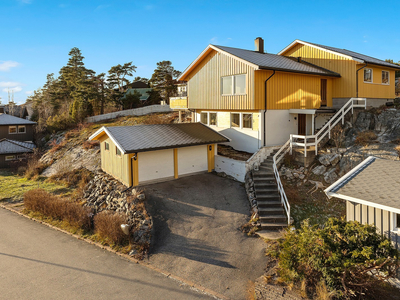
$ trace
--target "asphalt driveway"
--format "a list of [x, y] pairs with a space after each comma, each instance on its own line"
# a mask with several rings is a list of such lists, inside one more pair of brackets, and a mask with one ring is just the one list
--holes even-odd
[[155, 236], [153, 249], [149, 259], [151, 263], [178, 276], [188, 279], [208, 288], [234, 299], [245, 299], [245, 291], [249, 280], [254, 280], [262, 275], [267, 260], [265, 254], [265, 244], [259, 239], [248, 237], [238, 229], [248, 220], [250, 208], [244, 188], [240, 183], [211, 174], [202, 174], [182, 178], [167, 182], [150, 185], [146, 187], [150, 212], [154, 219]]

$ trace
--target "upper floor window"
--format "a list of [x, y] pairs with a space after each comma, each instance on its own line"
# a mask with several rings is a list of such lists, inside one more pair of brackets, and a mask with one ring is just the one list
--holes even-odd
[[107, 142], [105, 142], [105, 150], [109, 150], [109, 143]]
[[202, 112], [200, 115], [200, 119], [201, 123], [208, 125], [208, 113], [206, 112]]
[[372, 83], [373, 81], [373, 73], [372, 69], [368, 68], [365, 68], [364, 71], [364, 82]]
[[9, 134], [16, 134], [17, 132], [17, 126], [9, 126]]
[[389, 84], [389, 71], [382, 71], [382, 84]]
[[116, 154], [117, 156], [121, 156], [121, 152], [119, 148], [117, 146], [116, 149]]
[[18, 133], [26, 133], [26, 127], [24, 126], [18, 126]]
[[228, 76], [222, 77], [221, 83], [222, 87], [221, 91], [223, 96], [224, 95], [241, 95], [246, 94], [246, 75], [244, 74], [240, 74], [242, 75], [238, 75]]

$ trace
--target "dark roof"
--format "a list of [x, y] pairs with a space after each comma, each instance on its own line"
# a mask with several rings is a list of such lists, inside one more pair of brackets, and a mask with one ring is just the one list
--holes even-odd
[[29, 115], [28, 114], [27, 110], [25, 106], [13, 106], [13, 107], [10, 111], [10, 107], [11, 106], [7, 105], [4, 107], [4, 111], [5, 113], [16, 117], [24, 118]]
[[146, 125], [127, 126], [107, 127], [105, 128], [113, 140], [117, 142], [126, 153], [140, 152], [191, 146], [198, 145], [212, 144], [216, 143], [229, 142], [229, 139], [201, 123], [180, 123], [178, 124], [168, 124]]
[[220, 46], [212, 45], [215, 47], [258, 66], [260, 69], [275, 70], [279, 71], [300, 73], [317, 75], [328, 76], [340, 77], [340, 74], [311, 64], [303, 61], [299, 62], [295, 59], [284, 56], [267, 53], [260, 53], [256, 51], [247, 50], [235, 48]]
[[3, 139], [1, 140], [0, 141], [0, 154], [13, 154], [22, 153], [33, 152], [33, 149], [37, 147], [33, 143], [11, 140], [7, 139]]
[[140, 81], [136, 81], [130, 84], [129, 85], [130, 88], [149, 88], [149, 85], [147, 83]]
[[349, 56], [353, 57], [352, 58], [364, 61], [365, 63], [369, 63], [388, 67], [400, 69], [400, 66], [375, 58], [365, 55], [352, 51], [349, 50], [332, 47], [318, 44], [306, 42], [306, 43], [322, 48], [339, 53]]
[[400, 209], [400, 161], [396, 161], [381, 159], [370, 157], [363, 162], [361, 167], [344, 181], [329, 191], [342, 195], [347, 196], [390, 207]]
[[6, 114], [1, 114], [0, 112], [0, 125], [34, 125], [37, 123], [32, 121], [16, 117]]

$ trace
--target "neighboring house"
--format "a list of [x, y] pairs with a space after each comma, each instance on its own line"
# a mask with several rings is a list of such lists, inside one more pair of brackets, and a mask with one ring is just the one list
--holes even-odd
[[9, 115], [24, 119], [27, 119], [28, 115], [28, 111], [26, 107], [21, 105], [20, 106], [12, 105], [5, 105], [4, 108], [4, 113], [8, 114]]
[[325, 190], [325, 192], [329, 198], [334, 197], [342, 199], [346, 201], [346, 217], [347, 221], [356, 221], [375, 225], [380, 233], [385, 234], [396, 243], [396, 247], [400, 247], [400, 181], [399, 177], [400, 171], [400, 161], [385, 160], [370, 156], [357, 166]]
[[[399, 66], [349, 51], [307, 43], [297, 40], [279, 53], [279, 55], [264, 53], [263, 40], [257, 37], [255, 51], [220, 46], [210, 45], [199, 55], [181, 75], [178, 80], [187, 82], [187, 99], [171, 99], [171, 109], [189, 109], [196, 112], [194, 121], [200, 121], [231, 138], [230, 145], [236, 149], [253, 153], [263, 146], [283, 145], [288, 139], [290, 134], [312, 135], [334, 114], [335, 107], [339, 107], [351, 97], [365, 97], [370, 99], [372, 104], [384, 104], [387, 100], [395, 98], [394, 87], [394, 72]], [[358, 85], [356, 80], [358, 75]]]
[[137, 82], [133, 82], [127, 90], [125, 94], [133, 94], [135, 90], [136, 91], [141, 94], [140, 100], [142, 101], [146, 101], [149, 97], [149, 93], [153, 89], [149, 88], [148, 84], [145, 83], [140, 81], [135, 81]]
[[12, 140], [4, 139], [0, 139], [0, 168], [5, 168], [9, 167], [11, 162], [18, 160], [26, 160], [26, 153], [32, 153], [35, 146], [32, 142], [24, 142]]
[[102, 127], [88, 139], [100, 141], [101, 155], [101, 167], [103, 171], [118, 179], [127, 186], [135, 186], [146, 183], [172, 179], [201, 172], [211, 172], [214, 168], [214, 157], [216, 153], [216, 144], [230, 141], [229, 139], [206, 126], [200, 123], [183, 123], [179, 124], [141, 125], [134, 126]]
[[0, 140], [5, 138], [11, 140], [29, 142], [33, 142], [33, 136], [34, 130], [33, 126], [37, 123], [32, 121], [13, 116], [4, 113], [0, 113]]

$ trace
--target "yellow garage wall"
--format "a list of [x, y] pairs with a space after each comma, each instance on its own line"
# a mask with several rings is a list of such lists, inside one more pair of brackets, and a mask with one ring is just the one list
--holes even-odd
[[[230, 56], [213, 50], [187, 77], [188, 83], [188, 107], [191, 109], [213, 109], [220, 110], [224, 109], [237, 110], [243, 110], [254, 109], [254, 68]], [[242, 95], [222, 96], [221, 91], [221, 77], [225, 76], [247, 74], [247, 78], [246, 95]]]
[[[395, 71], [376, 66], [369, 65], [365, 68], [371, 68], [373, 71], [373, 83], [364, 83], [364, 70], [359, 70], [359, 97], [374, 98], [380, 98], [391, 99], [395, 98]], [[389, 76], [389, 85], [382, 84], [382, 73], [383, 69], [385, 71], [389, 71], [390, 75]], [[361, 64], [356, 66], [359, 68], [365, 65]]]
[[333, 81], [333, 98], [348, 98], [356, 96], [356, 69], [357, 62], [351, 59], [306, 45], [298, 44], [283, 53], [284, 56], [301, 57], [305, 61], [338, 73], [341, 75], [341, 78], [335, 78]]
[[[321, 77], [317, 76], [305, 75], [290, 73], [276, 72], [274, 76], [270, 78], [267, 84], [267, 109], [315, 109], [320, 107], [321, 101]], [[255, 97], [256, 109], [264, 109], [265, 105], [265, 80], [274, 72], [270, 71], [260, 70], [255, 72]], [[328, 81], [327, 87], [328, 91], [327, 95], [328, 99], [327, 103], [328, 107], [332, 105], [332, 78], [326, 78]]]

